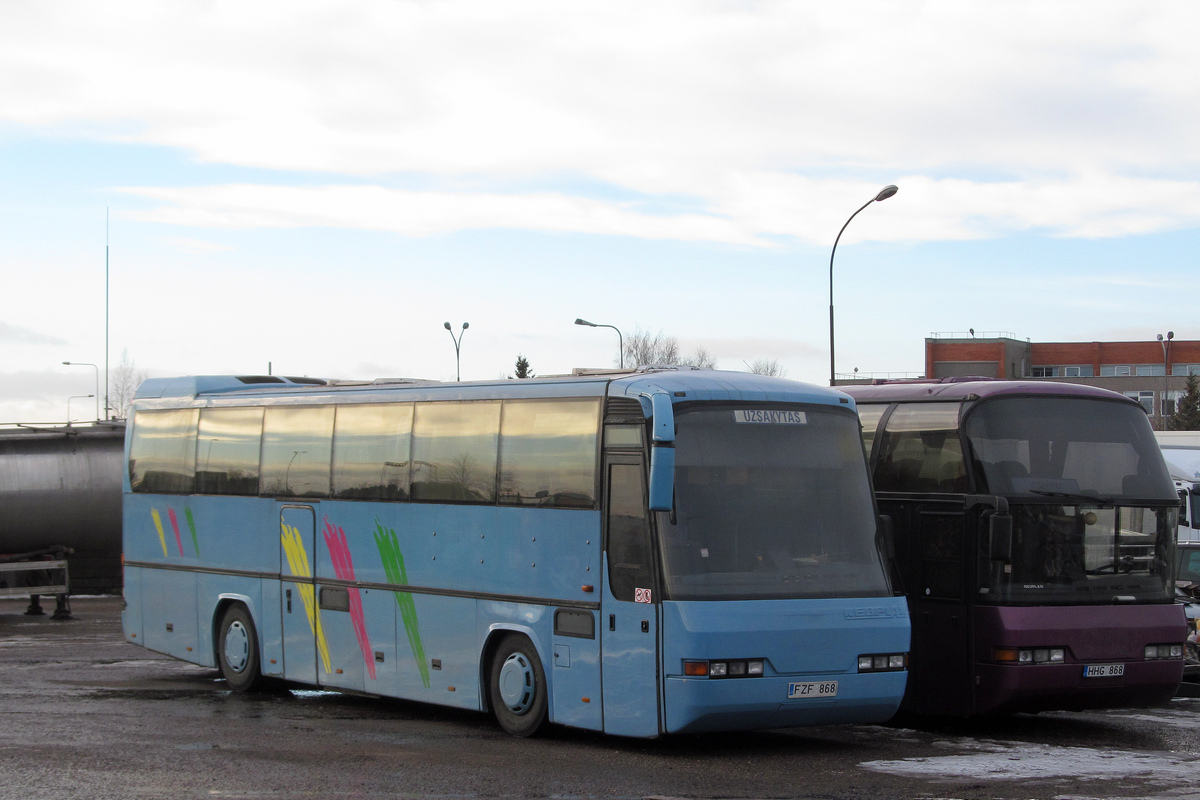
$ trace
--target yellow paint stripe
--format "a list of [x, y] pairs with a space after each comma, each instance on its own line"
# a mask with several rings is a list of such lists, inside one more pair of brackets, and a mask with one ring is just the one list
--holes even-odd
[[158, 534], [162, 548], [164, 557], [168, 557], [168, 552], [164, 530], [159, 512], [155, 509], [151, 508], [151, 512], [152, 518]]
[[[332, 672], [331, 659], [328, 645], [321, 621], [320, 610], [316, 601], [313, 585], [300, 583], [298, 588], [325, 672], [328, 674]], [[298, 528], [289, 526], [281, 522], [281, 538], [291, 573], [295, 577], [312, 578], [312, 572], [307, 556], [307, 551]]]

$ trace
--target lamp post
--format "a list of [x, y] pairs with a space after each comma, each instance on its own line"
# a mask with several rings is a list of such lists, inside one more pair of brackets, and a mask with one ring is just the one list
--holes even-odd
[[842, 227], [834, 243], [830, 259], [830, 275], [829, 279], [830, 293], [829, 311], [830, 331], [830, 387], [835, 384], [834, 304], [833, 299], [833, 267], [836, 248], [842, 234], [853, 218], [873, 202], [881, 202], [897, 193], [898, 187], [894, 185], [887, 185], [874, 197], [854, 212]]
[[94, 397], [96, 395], [90, 394], [86, 395], [82, 395], [70, 396], [68, 399], [68, 413], [67, 426], [70, 427], [72, 422], [71, 417], [71, 402], [73, 399], [90, 398]]
[[456, 358], [456, 381], [460, 381], [460, 348], [462, 337], [469, 325], [467, 322], [463, 322], [458, 336], [456, 338], [449, 322], [444, 322], [444, 328], [449, 331], [455, 346]]
[[1160, 414], [1162, 418], [1162, 430], [1167, 430], [1167, 421], [1165, 408], [1169, 386], [1169, 376], [1170, 372], [1169, 359], [1169, 350], [1170, 342], [1174, 336], [1173, 331], [1168, 331], [1165, 337], [1161, 334], [1157, 334], [1157, 339], [1162, 347], [1164, 356], [1164, 389], [1163, 396], [1159, 404]]
[[96, 372], [96, 391], [95, 395], [86, 395], [89, 397], [96, 396], [96, 420], [99, 421], [101, 419], [99, 411], [99, 367], [95, 364], [84, 362], [75, 362], [65, 361], [61, 364], [72, 366], [91, 366]]
[[602, 327], [611, 328], [617, 332], [619, 340], [619, 358], [620, 368], [624, 370], [623, 353], [623, 337], [620, 330], [615, 325], [593, 323], [577, 317], [574, 324], [583, 326], [596, 327]]

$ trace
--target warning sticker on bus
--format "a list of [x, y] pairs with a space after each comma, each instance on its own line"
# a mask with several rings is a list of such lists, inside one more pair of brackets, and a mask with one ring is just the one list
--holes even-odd
[[743, 409], [733, 411], [736, 423], [772, 424], [807, 425], [806, 413], [802, 411], [774, 410], [762, 409]]

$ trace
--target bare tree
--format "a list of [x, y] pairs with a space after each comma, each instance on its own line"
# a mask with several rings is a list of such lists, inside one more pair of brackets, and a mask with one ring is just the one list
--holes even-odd
[[681, 360], [681, 364], [693, 366], [699, 369], [715, 369], [717, 365], [716, 359], [702, 347], [697, 347], [693, 355], [689, 358]]
[[637, 367], [653, 364], [674, 364], [679, 362], [679, 350], [677, 338], [665, 336], [661, 331], [652, 333], [639, 327], [631, 334], [624, 338], [625, 362], [626, 366]]
[[668, 364], [694, 366], [701, 369], [716, 369], [716, 358], [699, 346], [691, 357], [682, 357], [677, 337], [663, 335], [661, 330], [655, 333], [635, 327], [634, 333], [624, 338], [625, 365], [636, 368], [647, 365]]
[[757, 359], [751, 364], [747, 364], [751, 373], [767, 376], [778, 377], [786, 377], [786, 372], [781, 366], [777, 359]]
[[144, 371], [137, 369], [135, 363], [129, 359], [127, 348], [123, 349], [121, 361], [113, 371], [110, 378], [110, 390], [108, 401], [112, 417], [118, 419], [125, 419], [137, 389], [148, 376]]

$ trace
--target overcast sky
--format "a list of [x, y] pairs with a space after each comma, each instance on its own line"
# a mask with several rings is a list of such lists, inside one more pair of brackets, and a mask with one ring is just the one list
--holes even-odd
[[[934, 331], [1006, 332], [1036, 341], [1141, 340], [1172, 329], [1178, 338], [1200, 338], [1196, 290], [1200, 251], [1200, 4], [1193, 2], [621, 2], [115, 2], [0, 3], [0, 422], [67, 420], [69, 397], [95, 393], [96, 371], [61, 361], [95, 363], [114, 371], [123, 354], [148, 375], [231, 373], [363, 378], [407, 376], [454, 380], [455, 346], [442, 324], [469, 322], [460, 353], [463, 380], [510, 375], [521, 353], [539, 375], [617, 364], [616, 332], [572, 325], [574, 318], [676, 336], [687, 354], [702, 346], [727, 370], [775, 358], [794, 380], [828, 382], [829, 254], [841, 225], [885, 184], [899, 185], [899, 194], [858, 214], [838, 244], [834, 273], [838, 373], [920, 373], [924, 338]], [[76, 419], [95, 417], [92, 399], [69, 401]]]

